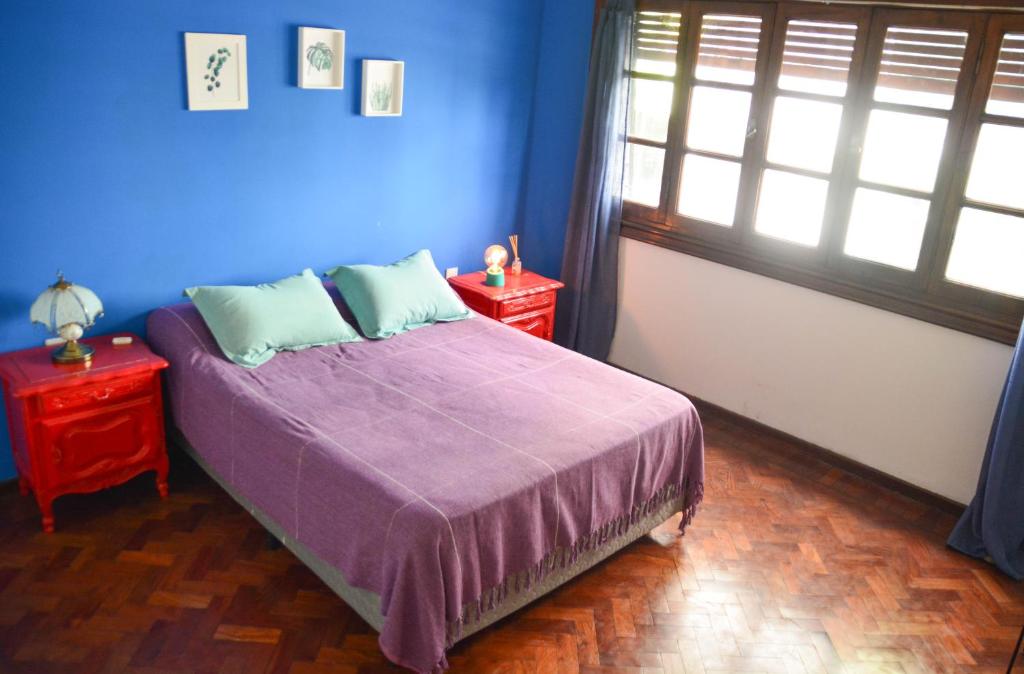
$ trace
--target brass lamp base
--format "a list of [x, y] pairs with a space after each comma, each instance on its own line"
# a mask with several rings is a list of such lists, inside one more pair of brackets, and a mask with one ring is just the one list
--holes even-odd
[[91, 360], [95, 351], [93, 347], [87, 345], [81, 344], [76, 340], [70, 340], [52, 353], [52, 358], [54, 362], [64, 364], [74, 364], [87, 362]]

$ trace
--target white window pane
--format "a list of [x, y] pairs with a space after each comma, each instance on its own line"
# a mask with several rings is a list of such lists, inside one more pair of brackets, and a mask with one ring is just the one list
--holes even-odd
[[828, 189], [828, 181], [770, 169], [763, 172], [754, 229], [761, 234], [809, 246], [816, 246], [819, 242]]
[[1020, 169], [1021, 160], [1024, 156], [1024, 128], [990, 124], [982, 124], [970, 170], [966, 193], [969, 199], [982, 202], [1024, 209], [1024, 174]]
[[947, 123], [946, 119], [876, 109], [870, 113], [859, 176], [865, 180], [883, 184], [931, 192], [934, 186], [944, 142]]
[[847, 82], [857, 31], [857, 25], [830, 22], [791, 20], [787, 26], [782, 65], [778, 83], [778, 88], [837, 96], [844, 96], [847, 88]]
[[946, 272], [947, 278], [956, 282], [1019, 297], [1024, 297], [1024, 264], [1021, 259], [1024, 248], [1024, 218], [1017, 217], [969, 208], [962, 208]]
[[843, 109], [842, 105], [781, 96], [776, 98], [773, 111], [768, 149], [768, 160], [774, 163], [825, 172], [831, 171]]
[[658, 142], [666, 142], [667, 132], [673, 94], [673, 84], [669, 82], [655, 81], [634, 78], [630, 84], [629, 126], [628, 135]]
[[683, 160], [682, 172], [677, 210], [680, 214], [721, 225], [732, 226], [734, 220], [741, 168], [740, 163], [703, 157], [688, 153]]
[[874, 100], [945, 109], [952, 108], [967, 41], [967, 32], [894, 26], [887, 30], [881, 58], [878, 80], [874, 94]]
[[992, 114], [1019, 117], [1024, 117], [1024, 33], [1007, 33], [1004, 38], [1001, 47], [989, 99], [985, 111]]
[[634, 63], [633, 68], [636, 72], [663, 75], [671, 77], [675, 76], [676, 64], [674, 61], [657, 60], [638, 58]]
[[626, 200], [656, 208], [660, 202], [660, 197], [664, 156], [664, 149], [656, 148], [631, 143], [627, 145], [625, 165], [624, 188], [623, 196]]
[[708, 14], [703, 17], [695, 73], [697, 78], [705, 80], [727, 82], [739, 84], [753, 84], [761, 30], [761, 17], [721, 15]]
[[637, 12], [631, 69], [639, 72], [674, 76], [676, 68], [676, 55], [680, 25], [680, 14], [650, 11]]
[[847, 255], [909, 270], [916, 269], [930, 204], [928, 200], [912, 198], [859, 187], [856, 191], [844, 248]]
[[751, 93], [701, 86], [692, 89], [686, 140], [688, 147], [726, 154], [738, 157], [742, 155], [745, 141], [751, 100]]

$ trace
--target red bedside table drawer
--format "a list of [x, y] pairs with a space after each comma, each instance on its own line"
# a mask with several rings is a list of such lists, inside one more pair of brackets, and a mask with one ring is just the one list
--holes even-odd
[[553, 337], [554, 321], [554, 316], [553, 311], [544, 311], [533, 314], [529, 314], [503, 320], [505, 324], [533, 335], [550, 341]]
[[63, 413], [90, 406], [96, 407], [113, 403], [130, 397], [144, 395], [150, 392], [153, 378], [149, 373], [139, 377], [119, 379], [91, 386], [85, 386], [67, 390], [52, 392], [41, 396], [42, 404], [44, 413], [51, 414]]
[[508, 317], [551, 306], [555, 303], [555, 292], [552, 291], [503, 301], [500, 306], [500, 315], [503, 317]]
[[140, 465], [153, 462], [157, 455], [155, 419], [148, 401], [142, 401], [106, 408], [104, 412], [43, 420], [42, 425], [43, 441], [50, 449], [49, 461], [43, 460], [49, 488], [76, 484], [84, 491], [91, 491], [123, 481], [124, 475]]

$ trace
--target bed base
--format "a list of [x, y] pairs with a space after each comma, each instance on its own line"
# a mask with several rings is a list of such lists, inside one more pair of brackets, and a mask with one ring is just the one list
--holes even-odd
[[[504, 601], [492, 610], [485, 612], [470, 624], [464, 625], [458, 641], [462, 640], [486, 628], [583, 573], [645, 535], [674, 514], [683, 510], [684, 497], [681, 495], [667, 501], [659, 508], [629, 527], [622, 535], [610, 539], [604, 544], [579, 554], [574, 564], [553, 570], [528, 589], [508, 594]], [[173, 428], [170, 434], [171, 443], [187, 454], [223, 489], [258, 521], [279, 544], [287, 548], [372, 627], [380, 632], [384, 621], [380, 611], [380, 599], [378, 594], [348, 584], [337, 569], [330, 565], [302, 543], [290, 538], [277, 523], [235, 490], [210, 468], [177, 428]]]

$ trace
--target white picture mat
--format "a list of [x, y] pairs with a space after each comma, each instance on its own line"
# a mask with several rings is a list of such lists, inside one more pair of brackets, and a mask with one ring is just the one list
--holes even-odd
[[[306, 27], [300, 27], [298, 39], [298, 71], [297, 80], [299, 88], [316, 89], [344, 89], [345, 31], [341, 30]], [[309, 47], [315, 45], [320, 42], [325, 44], [333, 51], [332, 66], [330, 70], [316, 70], [310, 63], [307, 57], [307, 51]]]
[[[401, 116], [403, 108], [404, 88], [404, 61], [378, 60], [368, 60], [363, 60], [361, 112], [363, 116]], [[385, 110], [376, 110], [371, 100], [374, 95], [375, 89], [380, 86], [391, 86], [391, 97], [390, 106]]]
[[[231, 110], [248, 109], [247, 64], [246, 35], [231, 34], [185, 33], [186, 72], [189, 110]], [[209, 90], [210, 80], [203, 77], [212, 75], [212, 69], [207, 67], [211, 55], [216, 56], [220, 48], [227, 48], [230, 53], [220, 70], [217, 79], [221, 86]]]

